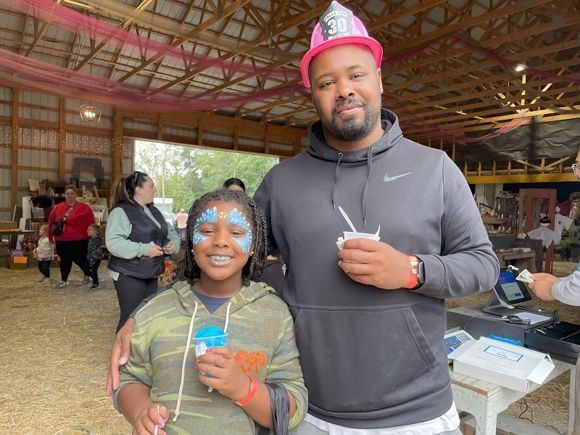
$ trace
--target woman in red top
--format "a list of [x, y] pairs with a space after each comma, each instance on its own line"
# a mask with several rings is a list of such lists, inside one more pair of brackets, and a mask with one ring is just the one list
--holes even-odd
[[[73, 260], [83, 271], [85, 265], [88, 241], [87, 230], [90, 225], [96, 223], [92, 209], [87, 204], [77, 201], [77, 194], [76, 187], [68, 184], [65, 188], [65, 202], [60, 203], [51, 210], [48, 223], [48, 237], [50, 241], [54, 240], [56, 244], [56, 251], [60, 259], [61, 282], [56, 286], [60, 288], [68, 286], [68, 279], [72, 266]], [[53, 234], [53, 224], [64, 218], [65, 218], [64, 231], [59, 235]]]

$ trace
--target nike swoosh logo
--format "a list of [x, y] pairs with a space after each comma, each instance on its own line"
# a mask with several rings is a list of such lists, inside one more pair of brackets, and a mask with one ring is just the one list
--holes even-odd
[[412, 174], [412, 172], [409, 172], [391, 177], [386, 174], [385, 175], [383, 179], [385, 182], [389, 182], [395, 180], [399, 178], [401, 178], [410, 174]]

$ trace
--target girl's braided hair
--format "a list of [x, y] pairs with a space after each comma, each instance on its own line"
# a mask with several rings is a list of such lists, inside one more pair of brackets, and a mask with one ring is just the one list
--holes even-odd
[[244, 192], [225, 189], [221, 189], [205, 194], [196, 200], [191, 207], [188, 214], [186, 233], [187, 241], [184, 263], [181, 268], [181, 272], [182, 278], [186, 280], [191, 284], [200, 277], [201, 271], [195, 261], [192, 250], [194, 249], [192, 240], [195, 223], [200, 215], [207, 209], [207, 204], [213, 201], [222, 201], [233, 202], [239, 205], [247, 215], [248, 219], [253, 223], [253, 229], [252, 240], [254, 244], [254, 253], [242, 269], [242, 279], [244, 287], [248, 285], [250, 280], [254, 280], [261, 275], [267, 256], [267, 234], [266, 221], [262, 210]]

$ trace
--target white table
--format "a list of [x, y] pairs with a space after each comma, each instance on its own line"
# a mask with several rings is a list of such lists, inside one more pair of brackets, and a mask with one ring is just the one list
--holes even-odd
[[[498, 414], [504, 411], [511, 405], [528, 394], [503, 387], [467, 376], [458, 374], [451, 371], [452, 387], [454, 401], [458, 411], [464, 411], [474, 416], [476, 423], [476, 435], [495, 435], [498, 424]], [[550, 381], [566, 371], [570, 370], [570, 389], [568, 433], [572, 433], [574, 421], [574, 402], [575, 366], [553, 359], [555, 366], [544, 384]], [[524, 432], [518, 431], [515, 433], [523, 433], [532, 434], [529, 428]], [[530, 392], [542, 387], [540, 385], [532, 388]], [[502, 430], [510, 430], [502, 426]]]

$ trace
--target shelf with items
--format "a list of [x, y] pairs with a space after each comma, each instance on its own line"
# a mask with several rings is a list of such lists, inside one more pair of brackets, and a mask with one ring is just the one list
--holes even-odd
[[499, 218], [489, 215], [483, 215], [482, 220], [486, 228], [488, 234], [492, 235], [511, 234], [513, 232], [506, 232], [504, 228], [509, 219]]

